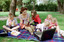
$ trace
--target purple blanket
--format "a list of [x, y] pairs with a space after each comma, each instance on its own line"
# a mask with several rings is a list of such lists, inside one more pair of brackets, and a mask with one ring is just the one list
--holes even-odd
[[[21, 34], [17, 36], [10, 35], [10, 33], [8, 33], [9, 37], [15, 38], [22, 39], [30, 40], [39, 41], [36, 37], [35, 38], [33, 34], [32, 36], [27, 30], [23, 29], [24, 30], [20, 30]], [[55, 33], [53, 39], [45, 41], [42, 42], [64, 42], [64, 38], [63, 37], [59, 37], [58, 38], [57, 33]], [[40, 40], [40, 42], [41, 42], [41, 41]]]

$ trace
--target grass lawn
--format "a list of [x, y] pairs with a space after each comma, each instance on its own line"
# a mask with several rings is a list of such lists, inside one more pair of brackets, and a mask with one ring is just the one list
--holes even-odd
[[[60, 29], [64, 30], [64, 14], [60, 14], [59, 12], [44, 12], [38, 11], [38, 15], [39, 14], [42, 21], [42, 24], [45, 18], [46, 18], [48, 14], [52, 14], [52, 16], [57, 18], [59, 26], [60, 26]], [[0, 37], [0, 42], [21, 42], [19, 41], [24, 42], [33, 42], [35, 41], [24, 40], [20, 39], [20, 40], [12, 38], [2, 37]], [[2, 26], [6, 24], [6, 20], [2, 21], [0, 19], [0, 29], [2, 29]], [[10, 12], [0, 12], [0, 16], [2, 17], [3, 16], [8, 16], [8, 13]], [[17, 17], [20, 13], [18, 12], [16, 12]], [[30, 11], [27, 12], [30, 14]], [[18, 21], [19, 23], [19, 20]]]

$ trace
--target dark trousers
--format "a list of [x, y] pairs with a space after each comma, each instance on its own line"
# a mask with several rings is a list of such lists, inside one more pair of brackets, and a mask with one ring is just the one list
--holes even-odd
[[29, 24], [35, 26], [39, 23], [34, 21], [34, 24]]

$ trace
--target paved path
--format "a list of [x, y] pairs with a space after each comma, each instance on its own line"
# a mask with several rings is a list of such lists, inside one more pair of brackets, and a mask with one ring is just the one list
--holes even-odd
[[[8, 17], [2, 16], [1, 15], [0, 20], [7, 20]], [[17, 18], [17, 17], [16, 16], [16, 18]]]
[[6, 20], [8, 18], [3, 16], [1, 18], [0, 16], [0, 20]]

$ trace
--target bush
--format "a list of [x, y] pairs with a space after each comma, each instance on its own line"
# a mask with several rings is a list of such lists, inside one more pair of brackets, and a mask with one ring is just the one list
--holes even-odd
[[0, 5], [0, 11], [2, 11], [2, 5]]
[[31, 11], [32, 9], [33, 11], [33, 5], [29, 4], [24, 7], [29, 8], [27, 9]]
[[2, 10], [5, 11], [9, 11], [10, 5], [10, 1], [6, 1], [2, 3], [2, 8], [3, 6]]
[[57, 11], [57, 5], [52, 3], [51, 3], [47, 4], [48, 5], [44, 4], [36, 5], [35, 8], [37, 11]]

